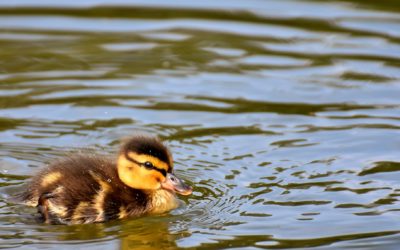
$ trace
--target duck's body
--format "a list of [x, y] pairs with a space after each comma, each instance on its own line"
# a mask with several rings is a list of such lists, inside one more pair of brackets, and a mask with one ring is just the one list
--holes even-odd
[[[174, 191], [184, 194], [190, 194], [192, 190], [172, 174], [172, 160], [165, 146], [161, 144], [156, 139], [142, 136], [133, 138], [124, 145], [117, 161], [96, 155], [76, 155], [54, 162], [34, 176], [29, 184], [27, 189], [22, 195], [23, 200], [29, 205], [37, 207], [39, 212], [47, 223], [60, 224], [73, 224], [99, 222], [146, 214], [161, 213], [168, 211], [177, 207], [179, 203]], [[150, 162], [151, 166], [144, 165]]]

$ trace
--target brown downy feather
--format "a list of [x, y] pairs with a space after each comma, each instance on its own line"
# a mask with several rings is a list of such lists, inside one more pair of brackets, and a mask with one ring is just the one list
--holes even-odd
[[139, 215], [147, 212], [150, 208], [149, 199], [149, 195], [141, 190], [132, 189], [123, 184], [118, 177], [115, 162], [109, 159], [105, 159], [96, 155], [75, 155], [55, 162], [50, 165], [38, 173], [28, 184], [28, 188], [20, 197], [27, 205], [34, 206], [39, 206], [38, 202], [43, 194], [47, 195], [51, 199], [48, 199], [49, 211], [52, 215], [49, 222], [52, 223], [79, 223], [100, 222], [124, 217], [125, 216]]

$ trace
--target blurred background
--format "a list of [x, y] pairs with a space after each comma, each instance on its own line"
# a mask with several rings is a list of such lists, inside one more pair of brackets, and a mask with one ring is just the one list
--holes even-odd
[[[400, 243], [400, 135], [400, 2], [396, 0], [300, 0], [162, 1], [96, 0], [80, 1], [20, 0], [0, 2], [0, 248], [35, 249], [39, 248], [132, 249], [256, 249], [316, 247], [320, 249], [356, 248], [367, 249], [396, 249]], [[32, 216], [37, 210], [11, 203], [6, 199], [22, 189], [24, 181], [52, 159], [82, 148], [92, 148], [105, 155], [116, 151], [120, 138], [138, 131], [150, 132], [165, 139], [174, 153], [176, 173], [194, 187], [194, 194], [183, 200], [186, 205], [168, 214], [92, 225], [56, 226], [38, 224]]]

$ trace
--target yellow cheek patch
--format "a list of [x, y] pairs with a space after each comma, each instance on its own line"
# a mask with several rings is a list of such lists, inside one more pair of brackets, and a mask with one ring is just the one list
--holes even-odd
[[133, 162], [128, 160], [124, 155], [121, 155], [118, 160], [118, 175], [121, 181], [126, 185], [132, 188], [139, 189], [159, 189], [161, 186], [160, 182], [161, 182], [166, 178], [162, 174], [157, 171], [150, 170], [150, 171], [145, 168], [140, 166]]
[[58, 181], [62, 176], [63, 175], [59, 172], [51, 172], [47, 174], [42, 178], [41, 185], [43, 187], [48, 186]]

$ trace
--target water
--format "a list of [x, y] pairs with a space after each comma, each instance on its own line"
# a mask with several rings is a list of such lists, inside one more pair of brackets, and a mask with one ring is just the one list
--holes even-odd
[[[396, 1], [238, 1], [81, 1], [46, 1], [23, 0], [0, 2], [0, 247], [31, 249], [54, 247], [65, 249], [85, 248], [132, 249], [262, 249], [266, 248], [369, 249], [397, 249], [400, 242], [400, 153], [400, 3]], [[177, 174], [195, 187], [193, 196], [182, 198], [186, 205], [168, 214], [99, 224], [70, 226], [37, 224], [32, 215], [36, 210], [8, 202], [7, 198], [21, 189], [26, 179], [48, 162], [71, 151], [88, 148], [107, 154], [115, 152], [120, 138], [140, 130], [155, 134], [166, 140], [174, 153]]]

